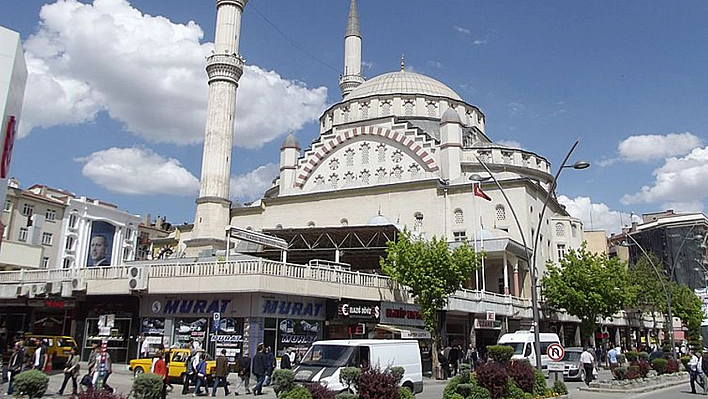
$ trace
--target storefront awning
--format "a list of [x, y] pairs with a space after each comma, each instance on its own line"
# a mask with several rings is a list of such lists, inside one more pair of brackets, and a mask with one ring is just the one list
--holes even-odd
[[400, 339], [431, 339], [431, 333], [425, 330], [407, 326], [397, 326], [382, 324], [377, 324], [375, 328], [383, 330], [396, 334], [400, 334]]

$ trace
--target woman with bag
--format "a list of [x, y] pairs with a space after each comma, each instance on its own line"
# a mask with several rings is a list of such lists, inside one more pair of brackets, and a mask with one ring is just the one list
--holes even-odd
[[79, 362], [79, 358], [76, 354], [76, 349], [72, 347], [70, 356], [66, 363], [65, 367], [63, 371], [64, 375], [64, 379], [60, 389], [58, 392], [59, 396], [63, 395], [64, 390], [70, 378], [72, 382], [72, 395], [77, 395], [78, 386], [77, 385], [77, 376], [78, 376], [80, 367]]

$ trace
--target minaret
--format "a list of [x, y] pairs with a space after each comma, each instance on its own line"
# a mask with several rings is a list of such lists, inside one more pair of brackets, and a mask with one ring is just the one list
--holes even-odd
[[345, 37], [344, 71], [339, 80], [339, 84], [343, 98], [364, 81], [361, 71], [361, 46], [362, 42], [359, 24], [359, 19], [356, 4], [356, 0], [351, 0], [347, 29]]
[[209, 93], [202, 162], [199, 196], [196, 200], [196, 214], [191, 238], [186, 241], [188, 256], [197, 256], [202, 250], [225, 249], [225, 227], [230, 223], [230, 208], [229, 191], [231, 160], [234, 131], [234, 119], [238, 82], [243, 72], [243, 60], [238, 53], [241, 23], [241, 17], [248, 0], [216, 0], [216, 21], [215, 38], [213, 54], [207, 58], [206, 70], [208, 77]]

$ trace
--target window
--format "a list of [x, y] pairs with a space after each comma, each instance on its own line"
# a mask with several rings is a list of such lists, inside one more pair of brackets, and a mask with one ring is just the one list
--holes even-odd
[[24, 216], [30, 216], [33, 214], [34, 210], [34, 206], [33, 204], [25, 203], [24, 202], [22, 214]]
[[52, 233], [45, 232], [43, 233], [42, 234], [42, 245], [52, 245]]
[[562, 259], [565, 257], [566, 253], [566, 245], [564, 244], [559, 244], [557, 245], [558, 259]]
[[65, 250], [69, 251], [73, 250], [74, 245], [75, 241], [75, 238], [70, 236], [71, 237], [67, 237], [66, 243]]
[[417, 211], [414, 215], [415, 222], [414, 223], [414, 230], [420, 230], [422, 229], [423, 219], [424, 218], [422, 213], [418, 212]]
[[464, 222], [464, 217], [463, 212], [461, 209], [457, 208], [454, 212], [454, 223], [457, 224], [463, 224]]
[[340, 220], [340, 225], [343, 226], [348, 226], [349, 224], [348, 220], [345, 218], [344, 218]]
[[65, 270], [66, 269], [70, 268], [72, 263], [72, 259], [69, 258], [65, 258], [63, 261], [62, 266]]
[[74, 229], [75, 229], [78, 221], [78, 215], [74, 213], [72, 213], [69, 218], [69, 228]]
[[126, 231], [126, 235], [125, 239], [129, 241], [132, 240], [133, 236], [133, 230], [129, 228]]
[[576, 238], [577, 234], [577, 226], [574, 222], [571, 226], [572, 233], [572, 237], [575, 238]]
[[55, 221], [56, 219], [56, 210], [52, 209], [47, 209], [46, 213], [45, 214], [45, 219], [48, 221]]
[[405, 116], [412, 116], [413, 114], [414, 106], [414, 102], [411, 100], [407, 100], [405, 101], [404, 102], [404, 110]]
[[382, 143], [377, 146], [376, 150], [378, 155], [378, 162], [382, 163], [386, 161], [386, 152], [387, 148], [386, 144]]
[[18, 241], [23, 242], [27, 242], [28, 228], [24, 227], [21, 227], [20, 230], [18, 238]]
[[559, 237], [565, 237], [565, 229], [563, 224], [559, 222], [555, 224], [556, 236]]
[[361, 158], [362, 160], [362, 164], [368, 164], [369, 162], [369, 151], [370, 147], [368, 143], [362, 143], [360, 147]]
[[453, 233], [453, 237], [455, 242], [462, 242], [467, 240], [466, 231], [456, 231], [454, 232]]
[[7, 211], [11, 211], [12, 207], [12, 201], [8, 199], [5, 203], [5, 207], [4, 210]]
[[131, 248], [124, 248], [123, 255], [123, 260], [125, 261], [129, 261], [131, 256], [132, 252]]
[[506, 220], [506, 215], [505, 208], [504, 206], [500, 204], [495, 207], [496, 215], [497, 220], [503, 221], [501, 220]]
[[41, 267], [44, 268], [48, 268], [49, 264], [49, 257], [43, 257]]

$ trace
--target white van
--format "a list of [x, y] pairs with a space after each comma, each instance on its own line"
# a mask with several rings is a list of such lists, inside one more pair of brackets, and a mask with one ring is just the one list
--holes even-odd
[[350, 340], [327, 340], [315, 342], [304, 355], [298, 366], [294, 369], [296, 382], [319, 382], [330, 390], [338, 393], [346, 390], [346, 386], [340, 382], [339, 375], [342, 368], [347, 367], [364, 367], [369, 366], [384, 369], [392, 367], [403, 367], [404, 373], [400, 385], [408, 388], [415, 394], [423, 392], [422, 365], [418, 342], [414, 340], [386, 340], [364, 339], [352, 339]]
[[[527, 359], [533, 367], [536, 365], [536, 356], [534, 344], [534, 331], [520, 330], [513, 333], [503, 334], [498, 341], [498, 345], [504, 345], [514, 348], [514, 353], [511, 359]], [[548, 346], [553, 343], [560, 343], [559, 335], [553, 333], [539, 333], [540, 343], [542, 369], [546, 369], [549, 361], [547, 354]]]

